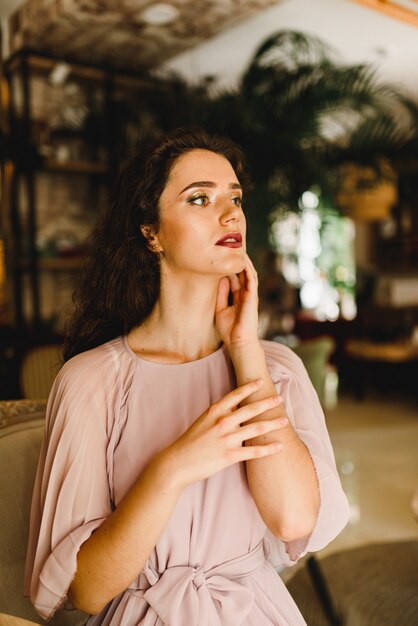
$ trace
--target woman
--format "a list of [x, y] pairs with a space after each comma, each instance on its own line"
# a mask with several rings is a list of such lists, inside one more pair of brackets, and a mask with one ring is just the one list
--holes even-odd
[[257, 275], [246, 251], [242, 196], [245, 178], [240, 151], [228, 140], [209, 136], [199, 129], [178, 129], [159, 142], [140, 167], [138, 159], [132, 161], [121, 180], [117, 201], [95, 231], [78, 309], [69, 332], [65, 364], [58, 375], [49, 398], [46, 442], [42, 451], [34, 494], [25, 587], [39, 613], [46, 619], [66, 602], [91, 614], [88, 625], [134, 626], [167, 624], [177, 626], [299, 625], [305, 622], [272, 565], [290, 565], [308, 551], [322, 548], [340, 531], [347, 521], [347, 504], [339, 482], [321, 408], [300, 360], [287, 347], [257, 340]]

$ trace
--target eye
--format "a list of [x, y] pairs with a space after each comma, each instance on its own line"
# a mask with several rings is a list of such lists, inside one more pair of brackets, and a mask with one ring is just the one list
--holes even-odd
[[207, 206], [210, 200], [208, 196], [203, 193], [199, 193], [201, 194], [194, 195], [189, 199], [187, 201], [188, 203], [193, 204], [199, 206]]
[[232, 198], [232, 202], [238, 207], [242, 207], [242, 198], [240, 196], [236, 196]]

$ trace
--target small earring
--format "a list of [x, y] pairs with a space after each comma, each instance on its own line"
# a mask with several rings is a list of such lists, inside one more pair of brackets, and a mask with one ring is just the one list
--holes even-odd
[[163, 251], [159, 243], [154, 243], [156, 244], [151, 244], [151, 249], [153, 253], [155, 253], [156, 256], [158, 256], [158, 260], [160, 261], [163, 255]]

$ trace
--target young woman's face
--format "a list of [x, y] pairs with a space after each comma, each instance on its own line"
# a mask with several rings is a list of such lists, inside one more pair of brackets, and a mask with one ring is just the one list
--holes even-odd
[[224, 276], [242, 271], [246, 261], [246, 223], [242, 208], [242, 189], [233, 168], [227, 159], [220, 155], [206, 150], [193, 150], [179, 157], [173, 166], [160, 200], [161, 227], [156, 237], [164, 255], [162, 268], [167, 267], [176, 272], [188, 272]]

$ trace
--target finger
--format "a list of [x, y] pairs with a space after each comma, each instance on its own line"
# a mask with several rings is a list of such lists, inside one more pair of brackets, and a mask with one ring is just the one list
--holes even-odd
[[240, 282], [237, 276], [235, 274], [234, 276], [230, 278], [231, 282], [231, 292], [233, 296], [233, 297], [232, 301], [234, 306], [239, 306], [241, 298], [241, 287]]
[[244, 266], [244, 270], [238, 274], [238, 278], [240, 286], [241, 289], [245, 289], [246, 287], [247, 280], [246, 277], [245, 267]]
[[240, 402], [262, 387], [264, 383], [264, 379], [259, 379], [247, 383], [238, 387], [227, 394], [219, 401], [211, 406], [213, 407], [215, 413], [219, 415], [223, 415], [227, 412], [237, 407]]
[[254, 417], [256, 417], [274, 408], [277, 408], [282, 402], [281, 396], [272, 396], [264, 399], [252, 402], [242, 407], [238, 408], [234, 411], [233, 416], [229, 415], [225, 416], [225, 420], [229, 420], [230, 428], [237, 428], [241, 423], [245, 422]]
[[235, 274], [231, 274], [233, 275], [229, 275], [230, 284], [230, 288], [233, 295], [233, 303], [236, 304], [239, 302], [239, 299], [241, 287], [240, 282], [237, 275]]
[[258, 274], [256, 269], [249, 256], [247, 254], [247, 263], [246, 267], [249, 277], [250, 275], [250, 280], [256, 287], [257, 290], [258, 286]]
[[226, 437], [227, 443], [232, 447], [238, 445], [247, 440], [258, 437], [267, 433], [281, 429], [288, 425], [289, 421], [287, 417], [280, 417], [280, 418], [268, 420], [261, 420], [244, 426], [234, 433], [231, 434]]
[[267, 444], [252, 446], [245, 446], [238, 448], [236, 452], [234, 452], [234, 462], [240, 462], [250, 460], [275, 454], [279, 452], [284, 448], [283, 444], [276, 442]]
[[257, 293], [258, 286], [258, 282], [257, 277], [254, 270], [249, 266], [251, 265], [246, 265], [244, 269], [245, 269], [246, 277], [246, 286], [249, 293]]
[[258, 283], [258, 274], [256, 269], [251, 259], [247, 253], [247, 261], [250, 268], [255, 278], [257, 283]]
[[230, 289], [230, 285], [228, 277], [222, 277], [219, 282], [218, 287], [218, 292], [216, 306], [216, 313], [221, 311], [228, 307], [228, 297]]
[[240, 282], [238, 276], [235, 274], [230, 274], [229, 277], [231, 287], [231, 291], [234, 292], [238, 290], [240, 290]]

